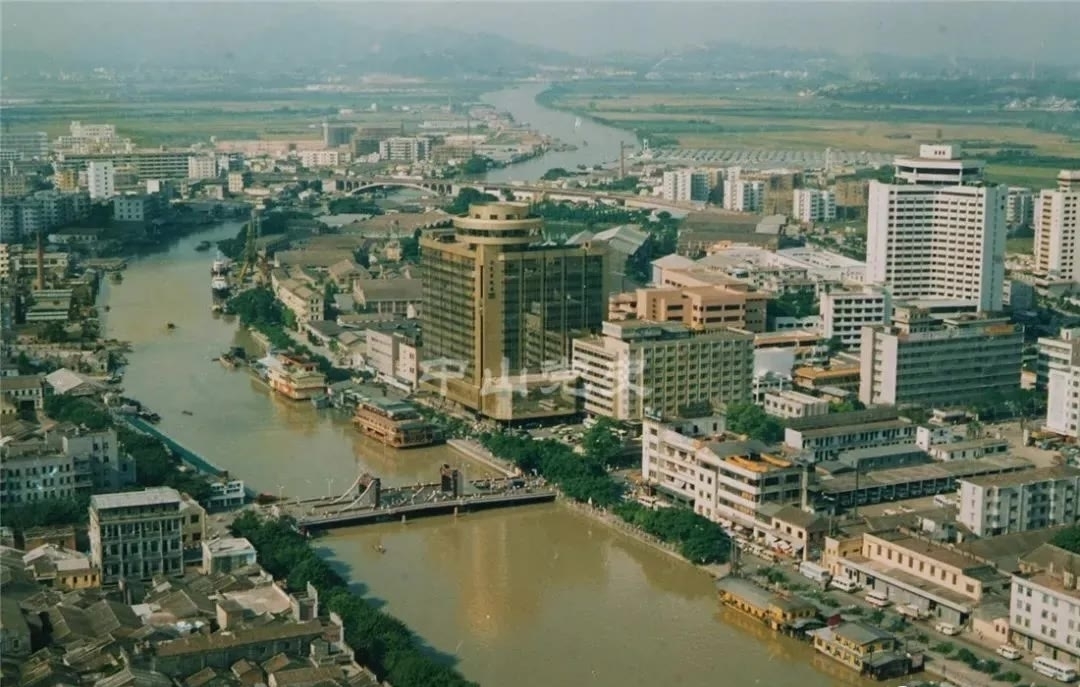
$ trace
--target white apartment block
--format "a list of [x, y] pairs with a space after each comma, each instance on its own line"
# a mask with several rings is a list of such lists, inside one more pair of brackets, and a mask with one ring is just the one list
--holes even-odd
[[1080, 170], [1068, 171], [1063, 169], [1058, 176], [1058, 190], [1041, 190], [1035, 206], [1035, 236], [1034, 251], [1036, 272], [1052, 280], [1080, 282]]
[[1005, 187], [889, 185], [874, 181], [870, 183], [867, 248], [867, 282], [887, 285], [894, 298], [917, 298], [932, 297], [975, 301], [981, 311], [1001, 311], [1004, 291], [1004, 258], [1006, 235], [1005, 211], [1006, 191]]
[[1048, 388], [1051, 368], [1057, 367], [1080, 366], [1080, 327], [1079, 328], [1062, 329], [1057, 337], [1040, 337], [1037, 341], [1038, 350], [1036, 364], [1036, 388], [1042, 390]]
[[1006, 222], [1011, 227], [1029, 227], [1033, 225], [1035, 197], [1031, 188], [1013, 186], [1008, 188], [1006, 211]]
[[834, 290], [823, 293], [819, 299], [820, 329], [823, 337], [830, 339], [837, 338], [845, 348], [857, 349], [861, 346], [862, 328], [866, 326], [890, 325], [892, 316], [892, 298], [887, 290], [879, 287], [867, 286], [860, 290]]
[[828, 222], [836, 219], [836, 205], [835, 194], [831, 191], [815, 189], [794, 189], [793, 194], [793, 212], [795, 219], [805, 223]]
[[661, 195], [665, 200], [674, 201], [707, 201], [710, 193], [710, 177], [709, 172], [689, 169], [664, 172], [662, 180]]
[[830, 405], [827, 400], [807, 394], [791, 390], [783, 390], [773, 393], [768, 393], [764, 395], [763, 407], [766, 413], [781, 418], [802, 418], [828, 414]]
[[1031, 654], [1046, 656], [1065, 663], [1080, 667], [1080, 593], [1077, 582], [1077, 572], [1080, 568], [1080, 556], [1050, 544], [1044, 544], [1019, 560], [1020, 574], [1012, 576], [1010, 591], [1010, 643]]
[[194, 155], [188, 158], [188, 165], [187, 178], [194, 180], [208, 179], [217, 177], [218, 173], [218, 165], [217, 161], [213, 155]]
[[416, 338], [405, 335], [400, 332], [366, 329], [366, 364], [374, 369], [381, 379], [401, 388], [410, 390], [415, 389], [419, 382], [419, 372], [417, 342]]
[[719, 436], [723, 424], [721, 418], [700, 418], [667, 423], [645, 420], [643, 427], [642, 454], [642, 477], [668, 498], [715, 522], [734, 522], [757, 529], [762, 523], [758, 510], [765, 504], [792, 504], [801, 501], [803, 469], [776, 455], [769, 454], [767, 448], [759, 442], [722, 441]]
[[306, 168], [331, 167], [337, 167], [341, 162], [341, 153], [337, 150], [302, 150], [297, 153], [299, 159], [302, 165]]
[[995, 536], [1076, 523], [1078, 511], [1077, 501], [1080, 494], [1080, 469], [1066, 466], [1060, 466], [1012, 473], [965, 478], [958, 480], [960, 488], [960, 508], [958, 522], [980, 537]]
[[323, 293], [318, 290], [285, 275], [271, 274], [272, 289], [277, 299], [294, 314], [299, 330], [305, 323], [323, 320], [325, 315], [325, 306]]
[[960, 148], [952, 145], [934, 144], [925, 144], [920, 146], [918, 157], [899, 156], [894, 159], [895, 175], [898, 183], [914, 185], [947, 186], [967, 185], [981, 180], [986, 163], [980, 160], [962, 159]]
[[114, 585], [123, 580], [148, 580], [157, 575], [183, 575], [183, 531], [185, 518], [183, 497], [174, 489], [163, 486], [139, 491], [95, 495], [91, 497], [89, 535], [91, 547], [91, 560], [101, 572], [102, 586]]
[[763, 181], [745, 180], [736, 177], [724, 180], [723, 204], [725, 209], [742, 212], [755, 212], [760, 211], [763, 205], [765, 185]]
[[95, 160], [87, 163], [87, 179], [89, 195], [92, 200], [101, 200], [108, 199], [115, 195], [115, 170], [112, 161], [104, 160]]
[[414, 162], [422, 161], [429, 158], [431, 145], [430, 139], [423, 137], [393, 137], [380, 141], [379, 154], [381, 159], [391, 161]]
[[852, 450], [911, 444], [916, 442], [918, 427], [906, 419], [899, 417], [897, 411], [886, 409], [871, 409], [862, 411], [854, 411], [815, 416], [789, 422], [785, 430], [785, 446], [801, 454], [808, 460], [814, 462], [837, 459], [841, 453]]
[[135, 461], [128, 455], [120, 452], [116, 433], [113, 429], [91, 432], [71, 426], [62, 426], [40, 437], [6, 443], [0, 450], [0, 503], [11, 504], [70, 497], [88, 493], [93, 489], [119, 489], [135, 483]]
[[921, 405], [928, 408], [962, 406], [992, 393], [1007, 393], [1019, 390], [1024, 336], [1023, 326], [1011, 324], [1008, 320], [970, 316], [945, 319], [937, 328], [921, 323], [913, 329], [903, 325], [888, 327], [864, 327], [860, 353], [861, 365], [859, 400], [867, 405]]
[[621, 420], [637, 420], [646, 417], [675, 418], [685, 407], [707, 404], [715, 408], [729, 402], [750, 401], [752, 392], [754, 335], [743, 330], [729, 329], [693, 331], [681, 323], [659, 323], [637, 320], [604, 323], [600, 336], [573, 339], [573, 369], [582, 379], [585, 411], [591, 414]]
[[1047, 414], [1045, 426], [1047, 430], [1063, 436], [1076, 438], [1080, 437], [1080, 365], [1070, 365], [1052, 364], [1050, 368], [1047, 389]]

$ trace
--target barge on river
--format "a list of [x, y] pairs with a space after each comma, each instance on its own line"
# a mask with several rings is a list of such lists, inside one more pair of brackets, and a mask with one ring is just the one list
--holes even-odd
[[443, 435], [441, 429], [424, 418], [411, 404], [399, 401], [395, 402], [371, 400], [365, 400], [358, 405], [353, 419], [354, 423], [361, 432], [388, 446], [396, 448], [408, 448], [426, 446], [443, 442]]

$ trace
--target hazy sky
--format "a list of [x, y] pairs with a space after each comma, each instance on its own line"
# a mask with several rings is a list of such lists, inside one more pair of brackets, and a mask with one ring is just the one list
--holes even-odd
[[907, 55], [941, 54], [953, 57], [1004, 57], [1079, 65], [1080, 2], [973, 2], [946, 0], [925, 3], [885, 0], [858, 2], [679, 2], [672, 0], [653, 2], [579, 0], [573, 3], [506, 0], [495, 2], [420, 2], [400, 0], [391, 3], [347, 2], [136, 2], [22, 2], [6, 0], [1, 4], [3, 51], [69, 53], [95, 60], [113, 45], [119, 54], [138, 53], [153, 61], [197, 53], [206, 47], [281, 36], [281, 50], [288, 52], [291, 43], [318, 46], [321, 41], [347, 41], [380, 28], [448, 28], [499, 33], [513, 39], [584, 55], [621, 51], [653, 53], [708, 41], [736, 41], [764, 46], [829, 49], [848, 54], [873, 51]]

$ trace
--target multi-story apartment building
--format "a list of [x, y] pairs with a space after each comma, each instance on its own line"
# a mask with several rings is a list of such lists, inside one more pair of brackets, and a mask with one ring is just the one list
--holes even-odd
[[1080, 624], [1076, 620], [1080, 613], [1080, 591], [1078, 587], [1077, 572], [1080, 568], [1080, 555], [1050, 544], [1044, 544], [1018, 560], [1020, 573], [1012, 576], [1010, 591], [1009, 642], [1027, 652], [1080, 667]]
[[679, 323], [661, 323], [636, 320], [604, 323], [601, 335], [578, 338], [573, 341], [573, 370], [582, 379], [582, 392], [586, 412], [619, 420], [636, 420], [645, 417], [671, 418], [679, 415], [682, 409], [706, 404], [714, 408], [729, 403], [750, 400], [752, 390], [754, 338], [752, 333], [733, 329], [694, 331]]
[[335, 167], [341, 164], [341, 153], [337, 150], [304, 150], [297, 153], [300, 163], [306, 168]]
[[795, 219], [805, 223], [822, 222], [829, 222], [836, 219], [836, 198], [834, 193], [826, 190], [812, 189], [794, 189], [793, 194], [793, 215]]
[[16, 132], [2, 131], [0, 135], [0, 160], [43, 160], [47, 158], [49, 153], [49, 141], [46, 132], [39, 131], [33, 132]]
[[350, 144], [353, 136], [357, 131], [357, 127], [352, 124], [332, 124], [329, 122], [323, 122], [322, 126], [323, 138], [323, 145], [328, 148], [334, 148], [338, 146], [346, 145]]
[[1006, 223], [1011, 227], [1029, 227], [1033, 226], [1035, 197], [1032, 189], [1024, 187], [1009, 186], [1008, 191], [1006, 210]]
[[665, 200], [674, 201], [707, 201], [711, 190], [709, 173], [703, 170], [682, 169], [663, 172], [661, 191], [661, 195]]
[[984, 312], [1001, 310], [1004, 291], [1004, 251], [1006, 236], [1004, 209], [1006, 193], [1004, 187], [955, 186], [951, 187], [889, 185], [871, 182], [868, 226], [867, 281], [886, 285], [896, 298], [935, 297], [975, 301]]
[[723, 204], [725, 209], [741, 212], [757, 212], [761, 210], [764, 204], [765, 182], [756, 180], [744, 180], [737, 177], [724, 180]]
[[298, 329], [302, 329], [305, 323], [324, 320], [325, 315], [324, 293], [297, 280], [289, 278], [288, 275], [275, 270], [271, 276], [272, 288], [277, 299], [294, 314]]
[[106, 200], [115, 195], [115, 169], [112, 160], [95, 160], [87, 162], [87, 180], [90, 200]]
[[899, 639], [890, 633], [872, 624], [856, 621], [846, 621], [836, 625], [809, 631], [815, 650], [851, 669], [879, 680], [905, 675], [910, 671], [911, 657], [904, 649]]
[[117, 490], [135, 483], [135, 466], [132, 457], [120, 450], [116, 433], [112, 429], [92, 432], [69, 425], [62, 425], [39, 437], [6, 443], [0, 449], [0, 503], [23, 503], [58, 498], [68, 498], [95, 490]]
[[960, 508], [958, 522], [979, 536], [995, 536], [1061, 525], [1076, 524], [1080, 491], [1080, 469], [1067, 466], [1058, 466], [1016, 473], [960, 479]]
[[615, 311], [615, 316], [632, 314], [636, 319], [660, 322], [679, 322], [694, 330], [706, 330], [724, 328], [733, 328], [756, 332], [765, 332], [767, 319], [766, 312], [769, 295], [738, 281], [699, 286], [662, 286], [651, 288], [638, 289], [634, 292], [615, 295], [610, 303]]
[[425, 137], [406, 137], [396, 136], [380, 141], [379, 146], [379, 155], [383, 160], [407, 162], [419, 162], [429, 158], [431, 144], [429, 139]]
[[159, 215], [162, 205], [160, 196], [148, 194], [139, 194], [137, 195], [129, 195], [117, 196], [113, 198], [113, 206], [114, 220], [118, 222], [139, 223], [145, 223]]
[[86, 217], [89, 213], [90, 199], [87, 193], [62, 193], [51, 190], [38, 192], [11, 203], [4, 203], [2, 207], [3, 213], [0, 217], [0, 230], [5, 238], [14, 241], [22, 237], [32, 237], [40, 231], [45, 231]]
[[1042, 190], [1036, 200], [1034, 213], [1035, 231], [1034, 256], [1036, 272], [1050, 280], [1080, 282], [1080, 170], [1062, 170], [1058, 176], [1058, 188], [1054, 190]]
[[245, 189], [245, 185], [244, 174], [239, 171], [235, 171], [231, 172], [228, 172], [226, 177], [227, 191], [232, 194], [242, 194]]
[[858, 349], [861, 345], [863, 326], [890, 325], [892, 316], [892, 299], [887, 289], [874, 286], [867, 286], [859, 290], [832, 290], [821, 294], [819, 302], [820, 324], [822, 335], [828, 339], [838, 339], [842, 346], [852, 349]]
[[187, 161], [187, 178], [197, 180], [213, 178], [217, 176], [218, 168], [217, 161], [213, 155], [191, 155]]
[[825, 415], [829, 413], [829, 402], [822, 398], [791, 390], [783, 390], [773, 393], [765, 393], [763, 407], [768, 414], [783, 418], [801, 418]]
[[916, 443], [917, 426], [906, 419], [900, 418], [898, 413], [891, 409], [872, 409], [807, 417], [789, 422], [785, 430], [785, 445], [798, 452], [807, 460], [813, 462], [836, 459], [843, 451]]
[[1080, 365], [1055, 363], [1050, 366], [1047, 388], [1047, 410], [1046, 429], [1059, 435], [1076, 438], [1080, 436]]
[[551, 372], [536, 374], [557, 367], [567, 372], [571, 338], [599, 330], [606, 314], [607, 298], [606, 248], [592, 244], [557, 246], [543, 242], [541, 219], [530, 217], [528, 205], [520, 203], [473, 204], [467, 216], [455, 218], [453, 231], [433, 231], [421, 237], [422, 312], [423, 350], [430, 372], [432, 388], [453, 401], [489, 417], [508, 420], [516, 417], [561, 415], [572, 411], [552, 389], [561, 383]]
[[115, 168], [129, 170], [141, 181], [148, 179], [187, 178], [189, 169], [189, 159], [195, 154], [186, 150], [169, 151], [155, 150], [141, 150], [99, 154], [64, 154], [58, 164], [63, 168], [72, 168], [76, 170], [88, 169], [90, 162], [112, 162]]
[[941, 324], [923, 327], [895, 326], [864, 327], [861, 347], [860, 401], [867, 405], [913, 405], [951, 407], [964, 406], [990, 394], [1016, 392], [1020, 385], [1024, 336], [1023, 327], [1003, 319], [963, 316], [945, 319]]
[[400, 315], [414, 319], [422, 308], [423, 298], [423, 286], [421, 280], [403, 277], [384, 279], [357, 279], [352, 282], [352, 292], [357, 308], [364, 311]]
[[772, 452], [760, 442], [723, 441], [720, 437], [722, 422], [719, 418], [700, 418], [666, 423], [647, 419], [643, 426], [642, 455], [642, 474], [646, 483], [668, 498], [691, 508], [697, 513], [716, 522], [733, 522], [756, 529], [769, 529], [772, 521], [758, 512], [766, 504], [784, 505], [797, 503], [801, 500], [804, 470]]
[[366, 332], [366, 352], [365, 359], [368, 365], [376, 371], [382, 380], [398, 385], [403, 385], [410, 391], [415, 388], [419, 381], [418, 354], [418, 339], [416, 335], [398, 331], [381, 331], [370, 327]]
[[0, 170], [0, 199], [4, 200], [8, 200], [20, 198], [26, 195], [30, 192], [31, 188], [28, 175], [11, 172], [5, 170]]
[[93, 495], [91, 499], [89, 533], [92, 563], [101, 571], [102, 586], [111, 586], [125, 580], [148, 580], [157, 575], [183, 575], [183, 499], [179, 492], [169, 487], [156, 487], [141, 491]]
[[1036, 388], [1040, 390], [1048, 389], [1051, 371], [1055, 367], [1061, 368], [1080, 365], [1080, 327], [1079, 328], [1062, 329], [1057, 337], [1040, 337], [1037, 341], [1038, 350], [1036, 364]]

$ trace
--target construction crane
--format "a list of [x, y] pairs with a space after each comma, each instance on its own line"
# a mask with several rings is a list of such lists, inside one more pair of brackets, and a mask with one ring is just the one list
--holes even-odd
[[250, 220], [247, 226], [246, 241], [243, 256], [243, 263], [238, 278], [238, 284], [243, 284], [246, 277], [250, 274], [255, 275], [258, 261], [257, 240], [259, 234], [261, 221], [262, 205], [253, 207]]

